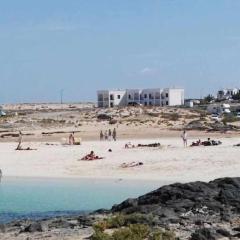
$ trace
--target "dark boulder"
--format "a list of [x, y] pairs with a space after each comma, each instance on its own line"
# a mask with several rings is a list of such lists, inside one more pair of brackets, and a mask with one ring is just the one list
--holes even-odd
[[6, 231], [6, 226], [4, 224], [0, 224], [0, 231], [1, 233], [5, 233]]
[[231, 236], [230, 232], [225, 229], [219, 228], [221, 229], [217, 229], [216, 232], [221, 235], [225, 237], [230, 237]]
[[48, 227], [46, 223], [40, 222], [34, 222], [28, 225], [28, 226], [24, 228], [22, 232], [28, 232], [32, 233], [37, 232], [43, 232], [48, 231]]
[[190, 240], [216, 240], [220, 237], [219, 236], [214, 230], [205, 228], [201, 228], [203, 229], [199, 229], [194, 232], [191, 236]]

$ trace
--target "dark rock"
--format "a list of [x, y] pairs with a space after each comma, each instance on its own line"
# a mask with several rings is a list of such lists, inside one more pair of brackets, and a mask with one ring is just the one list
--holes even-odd
[[1, 233], [5, 233], [6, 231], [6, 226], [4, 224], [0, 224], [0, 231]]
[[217, 229], [216, 232], [225, 237], [230, 237], [231, 236], [230, 232], [225, 229]]
[[195, 223], [195, 225], [200, 226], [201, 226], [205, 223], [201, 220], [196, 220]]
[[48, 231], [48, 227], [46, 223], [40, 222], [34, 222], [32, 223], [26, 227], [24, 228], [22, 232], [28, 232], [32, 233], [37, 232], [43, 232]]
[[240, 233], [239, 233], [232, 235], [236, 238], [239, 238], [240, 240]]
[[92, 226], [93, 222], [93, 219], [88, 218], [90, 217], [85, 216], [81, 216], [77, 219], [79, 223], [79, 224], [83, 226], [84, 227]]
[[236, 227], [231, 230], [235, 231], [240, 232], [240, 227]]
[[213, 222], [226, 221], [230, 221], [234, 214], [240, 215], [240, 178], [223, 178], [221, 179], [217, 179], [208, 183], [202, 182], [196, 182], [184, 184], [177, 183], [162, 187], [154, 191], [135, 199], [129, 199], [118, 205], [112, 207], [112, 212], [133, 213], [137, 212], [146, 214], [150, 213], [159, 216], [160, 219], [164, 224], [174, 218], [173, 222], [177, 222], [177, 219], [184, 219], [192, 222], [193, 224], [196, 220], [196, 217], [203, 220], [205, 217], [207, 221]]
[[190, 240], [217, 240], [219, 236], [218, 234], [211, 229], [203, 228], [201, 229], [199, 229], [194, 232], [191, 236]]
[[49, 222], [49, 227], [52, 228], [56, 229], [59, 228], [66, 228], [64, 229], [70, 228], [74, 228], [74, 227], [78, 225], [76, 224], [75, 224], [71, 222], [70, 222], [66, 219], [62, 218], [58, 218], [60, 219], [57, 219], [53, 221], [50, 224]]

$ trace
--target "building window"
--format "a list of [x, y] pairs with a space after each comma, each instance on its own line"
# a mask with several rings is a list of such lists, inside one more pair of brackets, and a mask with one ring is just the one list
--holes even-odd
[[166, 98], [168, 98], [169, 94], [167, 92], [166, 94]]
[[131, 99], [131, 95], [129, 93], [128, 99]]
[[110, 100], [114, 100], [114, 95], [112, 93], [110, 96]]
[[103, 101], [103, 94], [99, 94], [98, 97], [98, 101]]
[[134, 100], [139, 100], [139, 95], [140, 94], [136, 93], [134, 95]]
[[160, 93], [155, 93], [155, 97], [156, 99], [160, 99]]
[[110, 107], [113, 107], [114, 106], [113, 103], [110, 103]]
[[166, 101], [166, 105], [169, 105], [169, 103], [170, 102]]
[[118, 95], [117, 98], [120, 99], [121, 97], [122, 96]]
[[147, 98], [147, 94], [144, 94], [144, 98]]

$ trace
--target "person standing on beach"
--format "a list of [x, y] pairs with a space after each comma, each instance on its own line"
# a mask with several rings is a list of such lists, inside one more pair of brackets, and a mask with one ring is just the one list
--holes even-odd
[[73, 131], [69, 136], [69, 145], [74, 145], [75, 144], [75, 140], [74, 133]]
[[108, 141], [108, 131], [106, 130], [104, 136], [106, 141], [107, 139]]
[[18, 145], [16, 149], [17, 150], [21, 150], [22, 148], [21, 143], [22, 145], [22, 133], [23, 132], [19, 131], [18, 141]]
[[183, 140], [184, 147], [187, 147], [187, 134], [185, 130], [184, 130], [181, 136]]
[[108, 131], [108, 140], [111, 141], [112, 139], [112, 132], [110, 128]]
[[116, 132], [116, 128], [114, 128], [112, 135], [113, 136], [113, 140], [116, 141], [117, 133]]
[[104, 137], [102, 129], [100, 132], [100, 141], [103, 141]]

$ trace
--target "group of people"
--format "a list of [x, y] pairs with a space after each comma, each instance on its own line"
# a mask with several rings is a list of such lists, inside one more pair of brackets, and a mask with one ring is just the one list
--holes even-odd
[[195, 146], [216, 146], [222, 144], [222, 142], [220, 141], [215, 140], [211, 140], [209, 137], [206, 141], [202, 141], [199, 139], [198, 141], [194, 142], [193, 141], [191, 145], [192, 147]]
[[[222, 143], [222, 142], [217, 140], [213, 140], [209, 138], [205, 141], [201, 141], [200, 139], [194, 142], [193, 141], [191, 145], [190, 145], [191, 147], [196, 146], [214, 146], [221, 145]], [[181, 137], [183, 141], [184, 147], [187, 147], [188, 145], [188, 136], [186, 131], [184, 130], [181, 136]]]
[[108, 141], [112, 141], [112, 140], [116, 141], [117, 139], [117, 134], [116, 129], [115, 127], [112, 131], [111, 129], [105, 131], [104, 134], [102, 130], [100, 132], [100, 141], [105, 141], [103, 140]]

